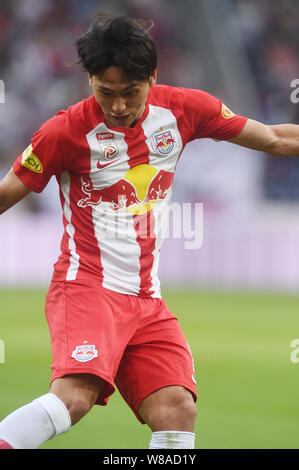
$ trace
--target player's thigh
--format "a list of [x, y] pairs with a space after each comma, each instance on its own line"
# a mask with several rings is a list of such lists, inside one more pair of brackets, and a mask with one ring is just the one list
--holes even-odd
[[[52, 350], [52, 381], [57, 389], [58, 384], [64, 384], [62, 390], [68, 390], [71, 385], [78, 382], [69, 378], [76, 374], [82, 378], [85, 374], [89, 374], [91, 385], [99, 383], [94, 376], [104, 380], [106, 384], [98, 396], [97, 403], [103, 405], [107, 404], [107, 400], [114, 390], [114, 377], [126, 345], [135, 331], [136, 313], [129, 309], [129, 300], [127, 296], [109, 291], [103, 288], [96, 283], [90, 283], [74, 281], [70, 282], [56, 282], [52, 284], [47, 296], [46, 307], [46, 315], [50, 329]], [[78, 388], [84, 390], [84, 385]]]
[[157, 390], [173, 386], [179, 386], [190, 392], [194, 401], [196, 401], [196, 383], [194, 375], [194, 368], [192, 355], [188, 344], [177, 319], [171, 313], [166, 311], [151, 322], [139, 329], [134, 336], [127, 347], [122, 358], [115, 381], [118, 388], [123, 397], [140, 421], [144, 422], [138, 411], [143, 400], [148, 396]]
[[50, 387], [50, 391], [58, 396], [63, 402], [68, 403], [79, 400], [85, 401], [87, 403], [91, 406], [96, 402], [98, 396], [101, 392], [104, 386], [105, 382], [99, 377], [93, 374], [85, 373], [78, 374], [70, 374], [60, 378], [55, 379], [52, 383]]
[[50, 392], [55, 394], [65, 405], [69, 411], [71, 418], [72, 424], [74, 424], [88, 412], [96, 402], [102, 391], [105, 386], [105, 381], [99, 377], [93, 374], [88, 374], [82, 373], [80, 374], [71, 374], [54, 380], [50, 387]]

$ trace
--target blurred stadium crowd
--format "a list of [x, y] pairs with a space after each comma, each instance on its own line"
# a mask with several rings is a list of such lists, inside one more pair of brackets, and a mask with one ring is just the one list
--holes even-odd
[[[159, 50], [159, 83], [197, 88], [202, 88], [201, 77], [194, 76], [191, 64], [200, 62], [200, 57], [184, 48], [183, 36], [189, 24], [184, 24], [175, 4], [182, 0], [41, 0], [0, 0], [0, 78], [5, 82], [5, 105], [0, 105], [0, 176], [4, 176], [15, 159], [27, 146], [32, 135], [42, 123], [60, 109], [66, 107], [90, 94], [86, 74], [76, 65], [72, 65], [77, 59], [74, 44], [76, 39], [87, 27], [93, 14], [98, 11], [105, 11], [153, 20], [155, 25], [153, 32]], [[299, 106], [290, 101], [291, 81], [299, 77], [299, 38], [298, 31], [299, 9], [297, 0], [220, 0], [227, 3], [242, 52], [250, 68], [257, 99], [257, 115], [263, 122], [272, 123], [290, 122], [299, 123]], [[299, 159], [283, 159], [264, 156], [262, 178], [260, 182], [262, 196], [269, 199], [299, 200]], [[26, 203], [29, 209], [36, 210], [41, 209], [33, 196]], [[213, 0], [209, 4], [215, 7], [217, 0]], [[198, 176], [193, 172], [195, 184]]]
[[[261, 118], [266, 122], [273, 124], [288, 122], [299, 124], [299, 104], [292, 103], [290, 98], [291, 88], [291, 82], [295, 79], [299, 79], [299, 35], [298, 31], [299, 7], [297, 0], [234, 0], [233, 4], [236, 9], [237, 19], [239, 23], [240, 35], [243, 39], [244, 50], [246, 54], [255, 79]], [[264, 183], [265, 197], [276, 199], [299, 200], [299, 159], [285, 159], [268, 157], [265, 162]]]

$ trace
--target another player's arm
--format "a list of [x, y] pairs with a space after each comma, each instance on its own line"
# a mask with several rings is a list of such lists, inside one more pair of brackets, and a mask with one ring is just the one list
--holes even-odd
[[299, 125], [291, 124], [270, 125], [266, 125], [254, 120], [249, 119], [241, 132], [237, 137], [229, 140], [230, 142], [252, 149], [262, 151], [271, 155], [282, 156], [299, 156]]
[[32, 191], [14, 174], [13, 168], [8, 173], [0, 182], [0, 214], [4, 213], [4, 212], [17, 203]]

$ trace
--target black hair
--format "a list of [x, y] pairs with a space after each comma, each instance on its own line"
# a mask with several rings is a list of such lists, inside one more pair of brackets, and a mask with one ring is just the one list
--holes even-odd
[[104, 14], [98, 14], [95, 17], [89, 29], [77, 39], [76, 44], [79, 60], [83, 67], [91, 76], [99, 73], [112, 66], [121, 68], [128, 80], [147, 81], [153, 73], [157, 66], [157, 53], [155, 43], [149, 32], [151, 28], [152, 24], [148, 26], [141, 20], [137, 20], [122, 16], [115, 16]]

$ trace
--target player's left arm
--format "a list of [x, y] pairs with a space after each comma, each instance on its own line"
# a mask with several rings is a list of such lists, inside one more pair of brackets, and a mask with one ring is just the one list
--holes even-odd
[[248, 119], [243, 129], [238, 136], [232, 139], [229, 139], [230, 142], [252, 149], [262, 151], [271, 155], [282, 156], [299, 156], [299, 125], [291, 124], [267, 125], [254, 120]]

